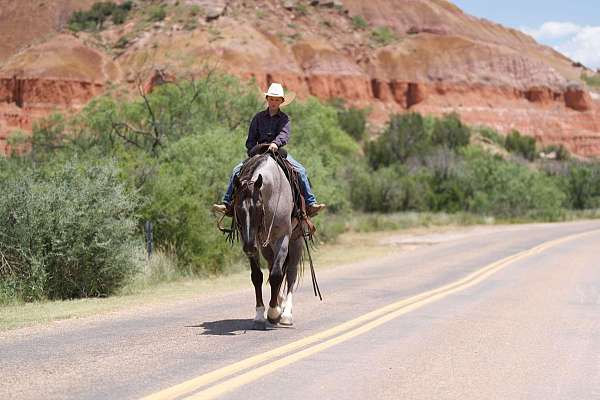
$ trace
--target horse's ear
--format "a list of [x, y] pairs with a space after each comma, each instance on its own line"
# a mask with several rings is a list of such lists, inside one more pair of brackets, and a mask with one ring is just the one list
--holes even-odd
[[256, 190], [260, 190], [261, 187], [263, 182], [263, 179], [261, 174], [259, 174], [257, 179], [254, 184], [254, 187]]
[[239, 177], [236, 175], [234, 175], [233, 182], [234, 188], [238, 188], [239, 187], [241, 183]]

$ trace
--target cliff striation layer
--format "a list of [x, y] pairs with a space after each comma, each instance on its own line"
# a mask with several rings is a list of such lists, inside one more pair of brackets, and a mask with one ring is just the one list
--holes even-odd
[[[149, 81], [146, 90], [166, 79], [156, 79], [156, 69], [169, 75], [185, 77], [201, 74], [209, 67], [216, 67], [245, 78], [254, 78], [262, 88], [272, 81], [280, 81], [303, 97], [311, 95], [324, 99], [339, 97], [356, 106], [370, 107], [372, 123], [383, 124], [392, 112], [416, 111], [438, 115], [455, 111], [471, 124], [485, 124], [505, 132], [516, 129], [536, 137], [544, 143], [561, 143], [582, 156], [600, 156], [600, 102], [594, 99], [580, 79], [583, 68], [552, 49], [540, 45], [523, 33], [466, 14], [449, 2], [442, 0], [344, 0], [340, 1], [260, 0], [239, 2], [230, 0], [167, 1], [167, 18], [149, 24], [143, 3], [139, 3], [125, 25], [109, 25], [99, 35], [59, 33], [60, 26], [23, 43], [0, 48], [0, 147], [11, 128], [30, 129], [32, 120], [54, 109], [78, 109], [111, 83], [132, 87], [142, 78]], [[27, 19], [17, 0], [0, 0], [13, 10], [14, 19]], [[74, 2], [56, 1], [56, 10], [72, 10]], [[18, 22], [8, 27], [18, 33]]]

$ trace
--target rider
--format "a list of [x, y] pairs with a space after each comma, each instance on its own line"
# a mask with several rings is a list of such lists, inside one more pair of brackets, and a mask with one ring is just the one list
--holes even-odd
[[[282, 85], [278, 83], [272, 83], [265, 95], [268, 105], [267, 109], [257, 113], [252, 120], [249, 129], [246, 145], [247, 150], [251, 150], [257, 144], [269, 143], [269, 151], [276, 151], [288, 143], [291, 129], [291, 123], [288, 115], [281, 111], [280, 107], [284, 106], [290, 102], [285, 103], [284, 91]], [[288, 153], [287, 159], [298, 173], [301, 191], [307, 205], [307, 212], [309, 216], [314, 216], [327, 206], [317, 203], [316, 198], [311, 189], [305, 168]], [[230, 179], [228, 188], [224, 196], [221, 204], [213, 204], [213, 211], [232, 216], [232, 211], [233, 179], [234, 175], [238, 175], [243, 163], [239, 163], [234, 169]]]

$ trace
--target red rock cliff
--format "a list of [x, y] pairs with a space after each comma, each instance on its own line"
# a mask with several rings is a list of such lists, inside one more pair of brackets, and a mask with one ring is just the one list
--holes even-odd
[[[132, 82], [143, 71], [154, 70], [156, 66], [165, 67], [168, 73], [181, 76], [197, 73], [207, 62], [243, 77], [254, 77], [262, 88], [272, 81], [281, 81], [301, 96], [313, 95], [322, 98], [341, 97], [358, 106], [370, 106], [374, 123], [383, 123], [391, 112], [413, 110], [435, 114], [456, 111], [469, 123], [490, 125], [503, 131], [514, 129], [536, 136], [546, 143], [559, 142], [580, 155], [600, 155], [600, 107], [579, 80], [582, 71], [569, 59], [518, 31], [467, 15], [449, 2], [442, 0], [347, 0], [332, 2], [261, 0], [240, 2], [203, 0], [201, 4], [212, 12], [195, 18], [192, 28], [185, 28], [181, 18], [183, 8], [145, 30], [139, 30], [141, 8], [126, 25], [109, 27], [97, 37], [85, 34], [53, 36], [39, 44], [13, 54], [3, 62], [0, 55], [0, 109], [8, 110], [0, 119], [0, 137], [10, 127], [29, 127], [32, 114], [53, 106], [76, 108], [101, 92], [105, 82]], [[124, 37], [128, 38], [126, 45], [113, 49], [110, 56], [105, 49]], [[368, 27], [357, 26], [351, 19], [360, 16], [368, 22]], [[379, 39], [373, 34], [376, 29], [386, 30], [387, 38]], [[310, 6], [309, 2], [327, 5], [343, 4], [337, 7]], [[179, 1], [174, 9], [187, 6]], [[15, 5], [17, 0], [0, 0]]]

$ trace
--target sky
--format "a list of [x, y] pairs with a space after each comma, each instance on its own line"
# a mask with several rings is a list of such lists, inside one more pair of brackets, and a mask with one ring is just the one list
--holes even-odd
[[532, 36], [539, 42], [552, 47], [576, 61], [580, 62], [590, 68], [596, 69], [600, 68], [600, 0], [473, 0], [450, 0], [468, 14], [488, 19], [506, 26], [522, 30]]

